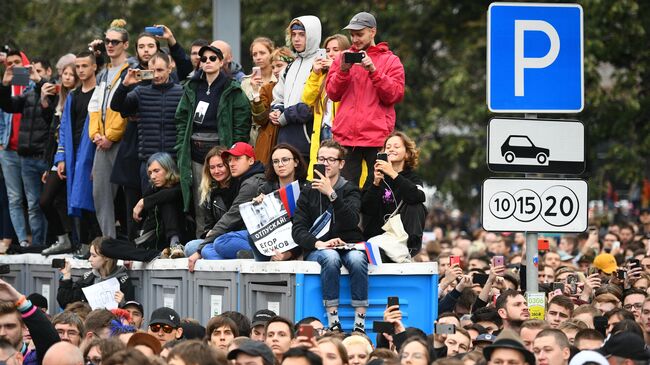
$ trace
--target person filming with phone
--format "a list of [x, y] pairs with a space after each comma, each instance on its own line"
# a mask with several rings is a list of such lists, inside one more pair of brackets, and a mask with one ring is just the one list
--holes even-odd
[[[167, 152], [174, 158], [176, 154], [174, 148], [177, 136], [175, 117], [177, 107], [183, 94], [182, 86], [173, 82], [170, 77], [173, 68], [171, 59], [167, 54], [157, 52], [148, 61], [148, 70], [129, 69], [123, 81], [119, 84], [111, 102], [111, 108], [119, 112], [123, 117], [138, 116], [136, 120], [138, 135], [138, 155], [140, 162], [140, 168], [139, 172], [142, 192], [145, 193], [150, 187], [149, 177], [147, 173], [147, 161], [149, 157], [158, 152]], [[145, 80], [152, 80], [151, 84], [139, 84]]]
[[[362, 205], [361, 211], [367, 223], [364, 229], [364, 235], [366, 240], [384, 233], [382, 228], [390, 216], [399, 212], [403, 227], [408, 236], [407, 240], [399, 243], [406, 244], [409, 255], [401, 259], [405, 262], [411, 257], [417, 254], [421, 248], [422, 236], [426, 214], [425, 197], [422, 180], [414, 171], [418, 164], [419, 153], [414, 141], [402, 132], [394, 132], [386, 138], [381, 152], [376, 154], [372, 184], [367, 184], [363, 192]], [[386, 262], [395, 261], [388, 255], [381, 255], [386, 257]]]
[[[335, 330], [342, 330], [338, 314], [339, 300], [340, 270], [342, 265], [346, 267], [350, 273], [351, 297], [351, 304], [355, 311], [354, 329], [365, 331], [365, 316], [368, 305], [368, 261], [365, 252], [346, 248], [346, 243], [355, 243], [363, 241], [363, 236], [358, 226], [360, 215], [361, 196], [358, 187], [340, 176], [340, 171], [344, 167], [346, 150], [338, 143], [332, 140], [326, 140], [321, 143], [317, 159], [318, 163], [314, 168], [314, 179], [310, 187], [303, 188], [297, 203], [297, 207], [293, 220], [292, 235], [295, 242], [303, 248], [305, 260], [318, 262], [321, 267], [321, 280], [323, 300], [327, 313], [329, 328]], [[325, 221], [329, 213], [329, 222], [322, 224], [323, 228], [313, 228], [319, 226], [318, 221]]]
[[335, 117], [332, 131], [334, 139], [350, 151], [343, 174], [349, 181], [358, 184], [361, 176], [362, 160], [367, 163], [369, 180], [374, 176], [373, 169], [375, 158], [387, 136], [395, 129], [395, 114], [394, 105], [403, 99], [405, 78], [403, 65], [398, 57], [390, 51], [388, 44], [384, 42], [376, 44], [377, 24], [375, 17], [366, 11], [355, 15], [344, 29], [349, 30], [353, 46], [347, 52], [343, 52], [331, 67], [326, 80], [326, 93], [333, 102], [340, 102], [339, 108]]

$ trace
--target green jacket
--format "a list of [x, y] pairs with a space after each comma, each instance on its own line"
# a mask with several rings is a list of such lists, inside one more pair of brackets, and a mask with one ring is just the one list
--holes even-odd
[[[198, 85], [204, 79], [194, 78], [185, 84], [184, 93], [177, 108], [175, 116], [177, 131], [177, 139], [175, 148], [177, 152], [178, 166], [180, 173], [180, 180], [183, 199], [184, 211], [189, 212], [192, 199], [192, 167], [190, 139], [193, 132], [193, 117], [197, 104], [196, 92]], [[217, 114], [217, 128], [221, 144], [228, 147], [237, 142], [248, 142], [250, 137], [251, 121], [251, 114], [249, 101], [237, 82], [231, 80], [223, 87], [225, 88], [220, 98]]]

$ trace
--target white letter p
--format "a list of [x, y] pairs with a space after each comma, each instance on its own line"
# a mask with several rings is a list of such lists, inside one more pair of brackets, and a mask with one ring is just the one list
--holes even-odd
[[[552, 64], [558, 56], [560, 49], [560, 43], [559, 36], [556, 30], [552, 25], [545, 21], [537, 20], [515, 20], [515, 44], [514, 51], [515, 57], [514, 64], [515, 96], [524, 96], [524, 70], [527, 68], [545, 68]], [[548, 37], [550, 41], [550, 48], [548, 52], [545, 56], [538, 58], [524, 58], [524, 31], [539, 31], [545, 33]]]

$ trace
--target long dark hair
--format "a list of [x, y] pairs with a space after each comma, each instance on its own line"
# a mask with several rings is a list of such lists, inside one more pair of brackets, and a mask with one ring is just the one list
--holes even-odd
[[300, 181], [306, 180], [307, 174], [307, 166], [305, 160], [297, 149], [291, 145], [285, 143], [281, 143], [273, 147], [269, 155], [269, 159], [266, 166], [265, 173], [266, 180], [270, 182], [278, 181], [279, 179], [274, 169], [272, 161], [273, 160], [272, 156], [275, 151], [281, 149], [285, 149], [291, 152], [292, 156], [298, 163], [295, 169], [294, 176], [295, 180]]

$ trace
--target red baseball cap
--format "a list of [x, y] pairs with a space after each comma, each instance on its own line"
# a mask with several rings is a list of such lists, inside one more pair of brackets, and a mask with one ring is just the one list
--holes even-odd
[[220, 157], [225, 161], [229, 155], [237, 156], [241, 156], [245, 155], [255, 160], [255, 155], [253, 147], [247, 143], [243, 142], [238, 142], [233, 144], [230, 149], [222, 152]]

